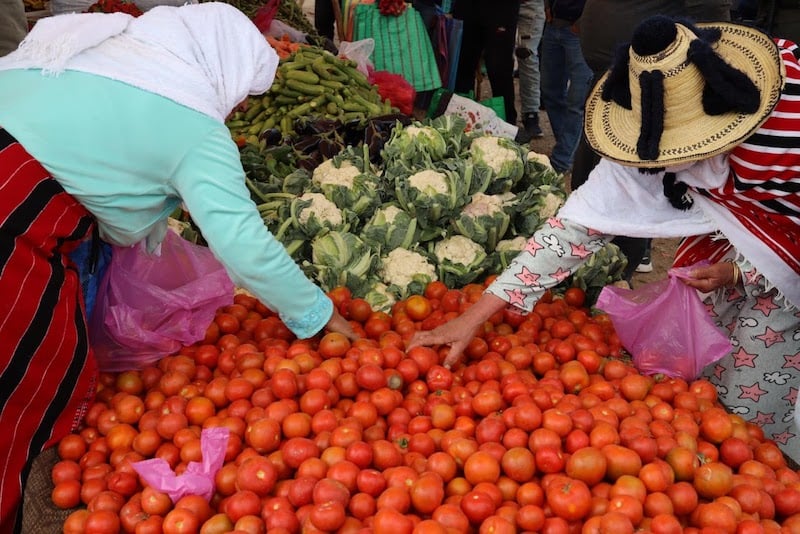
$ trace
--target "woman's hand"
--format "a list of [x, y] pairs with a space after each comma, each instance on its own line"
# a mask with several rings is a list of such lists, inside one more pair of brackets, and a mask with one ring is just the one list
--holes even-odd
[[691, 272], [692, 279], [681, 279], [685, 284], [703, 292], [710, 292], [725, 287], [729, 287], [738, 284], [741, 278], [738, 266], [732, 262], [722, 262], [703, 267], [698, 267]]
[[448, 354], [443, 363], [444, 367], [449, 369], [459, 361], [465, 349], [472, 339], [479, 328], [497, 311], [503, 308], [507, 304], [503, 300], [486, 292], [476, 303], [471, 306], [461, 315], [430, 331], [418, 331], [412, 337], [408, 345], [408, 349], [420, 345], [434, 345], [449, 344], [450, 348]]
[[329, 331], [336, 332], [345, 335], [349, 340], [353, 341], [359, 338], [358, 334], [355, 331], [352, 326], [338, 311], [334, 305], [332, 316], [326, 325], [326, 327]]
[[449, 369], [459, 361], [466, 347], [469, 343], [474, 335], [474, 333], [480, 325], [476, 325], [467, 319], [462, 315], [447, 322], [432, 330], [427, 330], [417, 331], [412, 337], [407, 348], [409, 349], [419, 345], [426, 345], [424, 346], [449, 344], [450, 346], [447, 356], [442, 364]]

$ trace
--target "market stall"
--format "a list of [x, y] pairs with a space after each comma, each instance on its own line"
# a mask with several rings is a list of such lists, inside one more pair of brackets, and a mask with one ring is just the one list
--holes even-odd
[[[267, 37], [281, 58], [274, 84], [266, 93], [249, 97], [225, 121], [240, 151], [250, 193], [265, 224], [361, 336], [357, 341], [325, 331], [309, 339], [297, 339], [275, 313], [248, 292], [230, 290], [229, 302], [216, 307], [198, 339], [155, 358], [130, 348], [125, 368], [101, 368], [97, 394], [80, 428], [35, 460], [25, 494], [22, 532], [178, 534], [333, 532], [391, 534], [544, 532], [743, 533], [800, 531], [800, 472], [758, 425], [724, 409], [711, 382], [675, 363], [686, 354], [661, 354], [661, 372], [646, 368], [626, 348], [610, 315], [595, 306], [603, 289], [620, 282], [625, 260], [611, 243], [598, 249], [591, 260], [544, 295], [528, 313], [509, 307], [494, 314], [472, 337], [462, 362], [450, 369], [442, 364], [448, 346], [407, 346], [414, 333], [432, 329], [465, 313], [527, 244], [527, 238], [552, 220], [567, 196], [563, 180], [545, 158], [498, 131], [493, 113], [483, 122], [468, 110], [419, 120], [401, 111], [403, 93], [380, 83], [356, 61], [325, 48], [292, 0], [283, 0], [273, 16], [309, 38], [301, 42], [278, 34]], [[174, 232], [198, 246], [205, 244], [189, 213], [175, 213]], [[255, 19], [262, 5], [237, 5]]]

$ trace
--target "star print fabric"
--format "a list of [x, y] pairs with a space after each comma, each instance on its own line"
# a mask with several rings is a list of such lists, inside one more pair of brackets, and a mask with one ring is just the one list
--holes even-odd
[[524, 249], [487, 289], [488, 292], [508, 302], [510, 306], [525, 311], [531, 311], [536, 303], [547, 289], [555, 286], [567, 278], [588, 259], [590, 255], [604, 246], [612, 237], [593, 230], [565, 219], [550, 218], [528, 241]]
[[766, 438], [774, 440], [784, 453], [800, 464], [800, 414], [796, 405], [800, 383], [800, 311], [787, 303], [748, 262], [739, 261], [744, 284], [705, 296], [704, 303], [715, 322], [730, 336], [734, 351], [705, 369], [704, 374], [716, 387], [720, 401], [732, 412], [762, 427]]

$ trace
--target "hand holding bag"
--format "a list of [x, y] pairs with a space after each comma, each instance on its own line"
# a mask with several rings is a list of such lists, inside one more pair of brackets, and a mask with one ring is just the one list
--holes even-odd
[[709, 262], [701, 262], [692, 266], [670, 269], [666, 279], [631, 289], [608, 286], [601, 291], [595, 306], [608, 314], [623, 346], [632, 354], [634, 366], [642, 373], [649, 375], [662, 373], [671, 377], [683, 378], [688, 381], [696, 379], [705, 367], [723, 357], [732, 350], [730, 340], [713, 322], [699, 296], [697, 290], [682, 283], [681, 278], [690, 279], [689, 273], [699, 266], [706, 266]]

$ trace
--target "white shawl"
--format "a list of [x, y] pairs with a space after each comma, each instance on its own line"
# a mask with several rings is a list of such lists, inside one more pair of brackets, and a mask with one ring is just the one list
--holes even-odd
[[713, 190], [722, 186], [729, 177], [730, 172], [726, 154], [695, 163], [683, 171], [675, 168], [677, 180], [690, 186], [689, 193], [694, 201], [690, 209], [683, 211], [672, 207], [663, 192], [662, 173], [654, 175], [642, 173], [639, 169], [625, 166], [603, 159], [592, 172], [588, 180], [571, 194], [558, 215], [605, 234], [655, 238], [680, 237], [717, 233], [723, 234], [740, 255], [749, 261], [793, 305], [800, 306], [800, 286], [797, 282], [797, 275], [773, 250], [750, 233], [727, 209], [691, 189], [692, 188]]
[[177, 7], [159, 5], [137, 18], [121, 13], [106, 14], [94, 13], [57, 15], [40, 20], [15, 51], [0, 59], [0, 70], [15, 69], [42, 69], [44, 75], [57, 75], [65, 70], [75, 70], [114, 79], [165, 97], [221, 121], [250, 94], [261, 94], [271, 86], [278, 63], [277, 55], [253, 23], [239, 9], [219, 1]]

